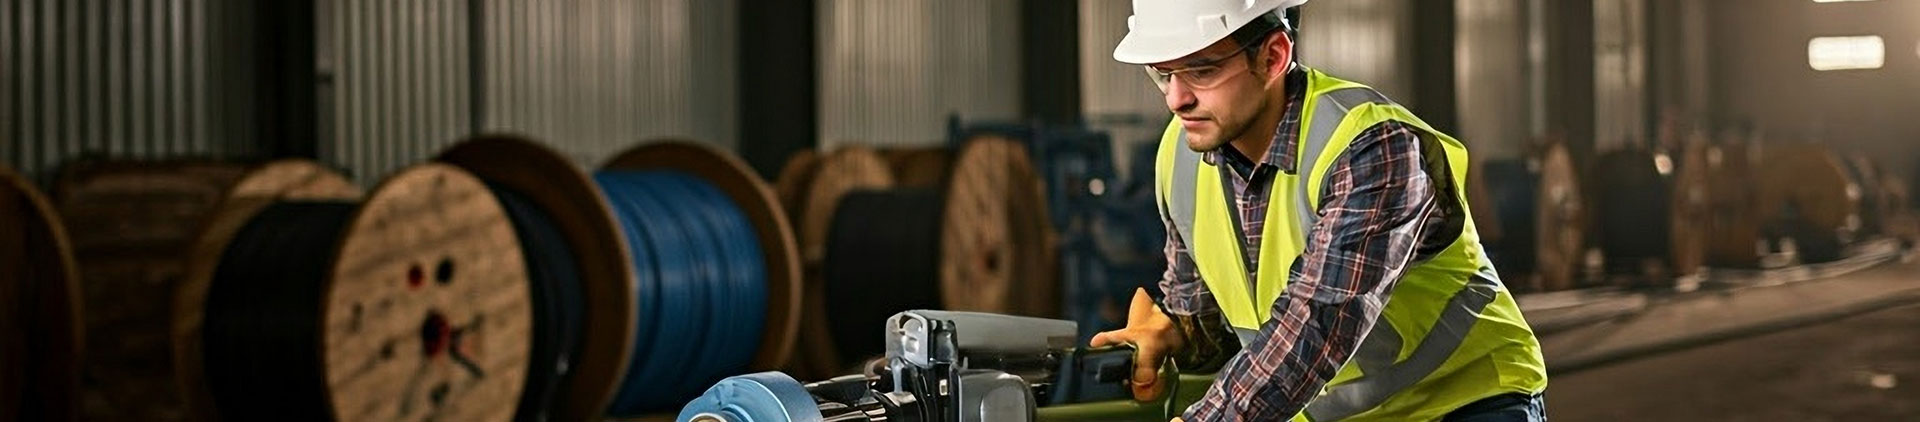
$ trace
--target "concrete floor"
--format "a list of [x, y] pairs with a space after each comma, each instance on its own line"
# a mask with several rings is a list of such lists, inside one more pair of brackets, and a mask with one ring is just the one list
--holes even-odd
[[1561, 422], [1636, 420], [1651, 421], [1920, 421], [1920, 306], [1905, 306], [1812, 326], [1695, 348], [1552, 377], [1548, 395], [1550, 420]]

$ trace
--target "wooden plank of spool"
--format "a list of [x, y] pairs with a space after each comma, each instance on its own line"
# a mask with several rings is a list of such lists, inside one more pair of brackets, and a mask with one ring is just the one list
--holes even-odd
[[658, 141], [626, 150], [602, 167], [609, 170], [677, 170], [691, 174], [712, 184], [732, 199], [755, 229], [765, 262], [768, 304], [761, 346], [749, 368], [758, 371], [776, 370], [784, 366], [794, 349], [802, 319], [802, 266], [791, 220], [780, 205], [771, 187], [737, 157], [696, 143], [681, 141]]
[[1548, 291], [1564, 290], [1574, 287], [1576, 274], [1583, 261], [1586, 244], [1586, 229], [1588, 225], [1588, 207], [1578, 174], [1567, 148], [1563, 143], [1552, 143], [1540, 159], [1539, 191], [1536, 197], [1535, 213], [1536, 259], [1537, 271], [1542, 289]]
[[806, 266], [801, 298], [801, 321], [797, 346], [800, 359], [793, 366], [797, 375], [810, 379], [839, 375], [841, 359], [831, 340], [834, 335], [827, 323], [823, 274], [819, 266], [824, 256], [825, 244], [833, 215], [837, 210], [841, 198], [853, 190], [891, 188], [895, 180], [887, 163], [872, 149], [856, 146], [845, 146], [821, 158], [809, 184], [805, 188], [797, 220], [797, 237], [802, 259]]
[[1670, 180], [1672, 186], [1669, 215], [1671, 231], [1669, 255], [1669, 265], [1675, 276], [1687, 276], [1699, 274], [1705, 265], [1707, 245], [1709, 232], [1705, 229], [1711, 216], [1710, 187], [1711, 167], [1708, 163], [1707, 152], [1708, 145], [1703, 138], [1685, 143], [1674, 160], [1674, 175]]
[[427, 421], [431, 420], [510, 421], [518, 403], [528, 361], [531, 306], [523, 256], [509, 218], [483, 182], [451, 165], [423, 164], [404, 170], [381, 184], [357, 212], [343, 234], [322, 304], [323, 368], [333, 411], [339, 420]]
[[[89, 349], [87, 371], [92, 382], [87, 385], [89, 401], [85, 411], [89, 419], [168, 421], [187, 420], [186, 404], [181, 400], [172, 352], [169, 300], [188, 269], [185, 253], [194, 237], [170, 234], [177, 231], [197, 232], [222, 203], [240, 198], [326, 199], [356, 199], [361, 192], [341, 174], [310, 160], [288, 159], [245, 168], [229, 176], [224, 165], [197, 162], [144, 165], [129, 163], [97, 165], [67, 182], [68, 213], [75, 216], [74, 226], [111, 227], [113, 232], [138, 234], [169, 233], [143, 242], [114, 245], [112, 239], [80, 256], [87, 288], [87, 331], [96, 347]], [[124, 210], [100, 213], [94, 211], [113, 208], [116, 203], [136, 211], [160, 209], [172, 212], [160, 218], [129, 216]]]
[[1759, 266], [1761, 232], [1756, 209], [1758, 192], [1753, 173], [1758, 164], [1760, 148], [1740, 141], [1735, 141], [1710, 146], [1707, 155], [1709, 170], [1709, 209], [1705, 229], [1708, 233], [1707, 262], [1714, 267], [1754, 268]]
[[573, 249], [586, 302], [586, 321], [579, 347], [579, 359], [571, 363], [571, 380], [557, 421], [584, 421], [602, 418], [628, 365], [636, 316], [634, 277], [627, 244], [621, 238], [621, 230], [605, 198], [592, 180], [565, 157], [529, 139], [505, 135], [477, 137], [461, 143], [441, 154], [438, 160], [461, 167], [481, 179], [524, 194], [548, 212]]
[[1860, 189], [1848, 177], [1840, 159], [1824, 146], [1808, 144], [1790, 144], [1768, 146], [1763, 153], [1763, 171], [1759, 172], [1759, 209], [1763, 230], [1777, 233], [1793, 239], [1804, 262], [1825, 262], [1839, 258], [1844, 246], [1859, 229]]
[[0, 310], [0, 336], [0, 366], [0, 418], [39, 421], [77, 421], [80, 413], [81, 354], [85, 351], [81, 320], [82, 304], [77, 270], [64, 224], [43, 195], [22, 177], [6, 168], [0, 168], [0, 227], [11, 235], [0, 236]]
[[897, 186], [936, 189], [946, 186], [952, 161], [951, 152], [945, 148], [939, 147], [930, 148], [903, 148], [883, 149], [878, 152], [887, 162], [891, 171], [895, 175]]
[[947, 309], [1001, 313], [1041, 317], [1054, 317], [1059, 309], [1054, 257], [1056, 249], [1039, 178], [1022, 144], [1010, 139], [994, 136], [980, 136], [964, 142], [955, 161], [943, 216], [941, 274], [941, 293]]

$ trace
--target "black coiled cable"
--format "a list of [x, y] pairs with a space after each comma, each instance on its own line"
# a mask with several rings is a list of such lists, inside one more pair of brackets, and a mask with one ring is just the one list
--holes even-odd
[[565, 394], [571, 365], [579, 356], [579, 344], [584, 326], [584, 300], [578, 266], [572, 246], [558, 228], [550, 214], [525, 195], [497, 184], [487, 184], [508, 215], [520, 242], [531, 286], [531, 297], [534, 329], [527, 376], [514, 420], [524, 422], [545, 421], [558, 411], [554, 407]]
[[917, 309], [938, 309], [941, 305], [939, 282], [940, 243], [944, 200], [941, 192], [927, 189], [853, 191], [841, 199], [830, 226], [823, 271], [826, 278], [826, 297], [828, 320], [842, 368], [849, 368], [865, 359], [884, 353], [883, 328], [886, 319], [901, 311]]
[[226, 420], [332, 421], [332, 412], [324, 389], [327, 384], [321, 369], [320, 303], [338, 239], [357, 207], [348, 202], [283, 202], [268, 206], [247, 222], [235, 235], [222, 254], [204, 306], [205, 318], [203, 342], [207, 381], [219, 413]]

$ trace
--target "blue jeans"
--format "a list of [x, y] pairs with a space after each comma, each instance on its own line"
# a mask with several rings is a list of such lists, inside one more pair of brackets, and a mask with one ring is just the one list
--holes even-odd
[[1441, 422], [1545, 422], [1544, 393], [1537, 395], [1527, 395], [1514, 393], [1496, 396], [1470, 403], [1444, 416]]

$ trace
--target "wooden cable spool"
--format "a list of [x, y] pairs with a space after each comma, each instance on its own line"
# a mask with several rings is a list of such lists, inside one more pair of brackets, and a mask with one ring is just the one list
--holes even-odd
[[0, 229], [10, 234], [0, 237], [0, 419], [28, 421], [74, 421], [80, 419], [82, 355], [85, 342], [81, 320], [82, 306], [78, 271], [64, 224], [45, 196], [19, 175], [0, 166]]
[[1685, 143], [1674, 162], [1669, 213], [1671, 233], [1668, 263], [1673, 275], [1680, 276], [1698, 275], [1706, 265], [1706, 256], [1711, 233], [1707, 229], [1711, 216], [1711, 180], [1712, 169], [1708, 159], [1708, 146], [1703, 138]]
[[1057, 315], [1060, 304], [1055, 271], [1055, 246], [1041, 182], [1024, 145], [1015, 140], [988, 135], [975, 137], [965, 142], [956, 156], [945, 207], [941, 235], [941, 296], [946, 309], [1045, 317]]
[[830, 377], [840, 373], [842, 359], [832, 340], [835, 335], [827, 322], [826, 282], [819, 264], [824, 258], [826, 238], [831, 228], [832, 219], [843, 197], [852, 191], [886, 189], [895, 185], [890, 166], [872, 149], [848, 145], [818, 159], [809, 183], [798, 190], [804, 192], [799, 203], [798, 232], [803, 258], [807, 265], [803, 296], [801, 333], [796, 352], [796, 361], [788, 368], [803, 380]]
[[1761, 148], [1742, 142], [1733, 142], [1709, 146], [1707, 156], [1709, 170], [1709, 215], [1705, 227], [1708, 233], [1707, 262], [1711, 266], [1737, 268], [1756, 268], [1760, 265], [1762, 233], [1757, 210], [1758, 193], [1754, 173], [1760, 164]]
[[[632, 148], [618, 155], [602, 166], [602, 170], [668, 170], [686, 173], [712, 184], [733, 201], [752, 225], [762, 254], [767, 292], [764, 327], [758, 343], [759, 347], [747, 368], [752, 371], [776, 370], [786, 366], [801, 339], [803, 292], [801, 248], [794, 235], [794, 225], [771, 186], [739, 158], [706, 146], [683, 141], [660, 141]], [[829, 195], [838, 196], [828, 192], [815, 191], [809, 199]], [[832, 178], [831, 172], [823, 171], [816, 181]]]
[[1696, 273], [1703, 261], [1704, 238], [1698, 225], [1706, 216], [1706, 165], [1705, 148], [1689, 148], [1678, 156], [1662, 151], [1635, 149], [1608, 152], [1599, 158], [1590, 182], [1596, 195], [1596, 233], [1610, 273], [1644, 276], [1641, 282], [1666, 282], [1676, 276]]
[[1768, 146], [1763, 154], [1761, 171], [1757, 172], [1759, 186], [1758, 199], [1759, 221], [1769, 238], [1792, 238], [1803, 262], [1813, 263], [1834, 261], [1840, 258], [1844, 248], [1859, 230], [1860, 188], [1849, 178], [1843, 162], [1826, 147], [1807, 143]]
[[1571, 158], [1563, 144], [1553, 143], [1537, 156], [1524, 160], [1495, 160], [1482, 163], [1479, 172], [1484, 183], [1483, 193], [1469, 193], [1469, 198], [1482, 197], [1488, 206], [1474, 208], [1476, 223], [1489, 222], [1499, 227], [1490, 231], [1496, 234], [1487, 243], [1496, 255], [1495, 263], [1513, 284], [1534, 291], [1554, 291], [1572, 289], [1585, 247], [1586, 205]]
[[[535, 337], [550, 343], [570, 341], [564, 338], [576, 336], [571, 345], [535, 344], [535, 349], [550, 347], [558, 350], [534, 353], [536, 358], [557, 359], [545, 385], [535, 385], [540, 366], [530, 369], [529, 384], [516, 420], [584, 421], [601, 419], [611, 400], [620, 378], [627, 370], [636, 318], [633, 269], [628, 258], [629, 251], [607, 202], [591, 179], [562, 155], [531, 140], [515, 136], [495, 135], [472, 138], [444, 151], [436, 160], [460, 167], [480, 178], [497, 191], [503, 189], [523, 195], [547, 214], [555, 229], [564, 236], [580, 286], [583, 326], [558, 331], [580, 330], [577, 334], [543, 333], [537, 327]], [[536, 319], [542, 307], [566, 306], [564, 300], [536, 301]], [[554, 356], [572, 350], [572, 356]], [[529, 269], [536, 254], [529, 254]], [[522, 247], [532, 247], [524, 238]], [[547, 315], [564, 310], [549, 310]]]
[[186, 278], [176, 292], [173, 320], [175, 360], [194, 420], [450, 420], [507, 421], [513, 417], [528, 362], [530, 315], [527, 274], [510, 220], [482, 181], [450, 165], [426, 164], [405, 169], [380, 184], [364, 203], [241, 198], [223, 203], [194, 244]]
[[86, 327], [93, 346], [87, 354], [87, 419], [177, 421], [187, 419], [173, 366], [169, 299], [187, 269], [185, 250], [192, 245], [193, 235], [220, 204], [240, 198], [283, 198], [291, 200], [353, 199], [361, 192], [341, 174], [312, 161], [291, 158], [249, 167], [236, 164], [190, 161], [148, 163], [138, 162], [89, 162], [67, 169], [61, 179], [62, 209], [71, 228], [85, 235], [85, 246], [76, 250], [86, 291]]
[[944, 188], [947, 184], [952, 162], [952, 153], [944, 147], [934, 147], [930, 148], [900, 148], [882, 149], [877, 152], [886, 160], [895, 178], [897, 186], [906, 187], [936, 189]]

